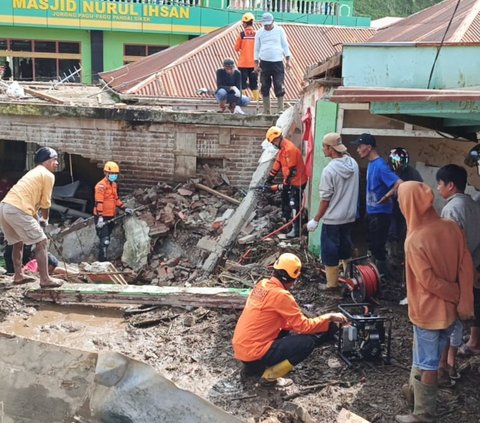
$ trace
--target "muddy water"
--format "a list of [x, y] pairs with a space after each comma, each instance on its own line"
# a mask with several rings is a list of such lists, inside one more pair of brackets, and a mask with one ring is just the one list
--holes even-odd
[[41, 307], [35, 314], [27, 318], [13, 315], [5, 321], [0, 323], [0, 332], [16, 335], [44, 342], [90, 351], [96, 351], [103, 340], [112, 339], [119, 341], [126, 337], [125, 324], [123, 317], [123, 310], [116, 308], [99, 308], [76, 306], [64, 306], [49, 305]]

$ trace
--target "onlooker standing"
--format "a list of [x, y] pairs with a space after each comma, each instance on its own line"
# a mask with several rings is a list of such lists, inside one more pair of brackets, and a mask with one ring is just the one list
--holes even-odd
[[[464, 168], [454, 164], [449, 164], [440, 168], [436, 174], [437, 190], [447, 203], [442, 210], [441, 217], [455, 221], [463, 231], [476, 269], [480, 266], [480, 212], [480, 205], [473, 200], [470, 195], [464, 193], [467, 182], [467, 173]], [[449, 378], [456, 379], [460, 377], [456, 370], [456, 358], [458, 349], [462, 344], [463, 326], [458, 320], [450, 339], [450, 346], [446, 348], [440, 364], [439, 383], [451, 384]], [[479, 337], [480, 327], [480, 291], [475, 277], [474, 282], [475, 319], [472, 325], [469, 346], [464, 346], [462, 352], [469, 348], [480, 353], [480, 341]]]
[[215, 95], [220, 107], [219, 112], [225, 112], [227, 105], [231, 113], [239, 113], [244, 114], [240, 107], [248, 105], [250, 101], [249, 97], [242, 95], [241, 74], [235, 67], [234, 59], [228, 58], [223, 61], [223, 67], [216, 70], [217, 89]]
[[357, 210], [359, 187], [359, 171], [357, 162], [349, 155], [346, 147], [342, 142], [340, 134], [336, 133], [330, 133], [323, 136], [323, 152], [326, 157], [332, 159], [324, 169], [322, 173], [319, 187], [321, 200], [317, 213], [307, 224], [307, 229], [311, 232], [317, 228], [319, 220], [323, 220], [321, 232], [321, 256], [322, 262], [325, 266], [327, 284], [327, 288], [336, 288], [338, 284], [338, 269], [339, 261], [351, 258], [352, 252], [351, 230], [357, 214]]
[[241, 74], [241, 83], [243, 95], [247, 96], [246, 89], [247, 87], [251, 89], [253, 101], [259, 101], [258, 80], [258, 76], [255, 70], [254, 51], [256, 31], [253, 29], [254, 17], [252, 13], [248, 12], [243, 15], [242, 20], [243, 29], [236, 40], [235, 50], [240, 53], [238, 64], [238, 68]]
[[351, 143], [357, 146], [357, 152], [362, 159], [368, 159], [366, 197], [367, 221], [368, 234], [367, 238], [369, 250], [371, 251], [380, 274], [387, 275], [387, 270], [386, 259], [387, 257], [385, 248], [393, 209], [393, 205], [391, 198], [402, 180], [393, 172], [389, 168], [383, 159], [376, 150], [376, 141], [373, 135], [364, 133], [356, 140]]
[[442, 352], [452, 331], [456, 318], [467, 319], [473, 315], [473, 263], [463, 234], [457, 223], [439, 218], [433, 207], [434, 195], [431, 188], [421, 182], [409, 181], [401, 184], [398, 188], [398, 201], [407, 223], [407, 235], [405, 243], [406, 275], [409, 320], [413, 323], [414, 342], [412, 366], [409, 385], [402, 387], [403, 393], [414, 406], [413, 414], [396, 416], [396, 421], [401, 423], [424, 422], [436, 422], [436, 402], [438, 390], [437, 375]]
[[[400, 210], [397, 199], [394, 195], [392, 199], [393, 203], [393, 210], [389, 233], [388, 242], [389, 258], [392, 259], [398, 258], [403, 264], [403, 251], [406, 234], [406, 224], [405, 219]], [[393, 172], [403, 181], [414, 181], [423, 182], [423, 179], [418, 171], [409, 164], [409, 153], [404, 147], [396, 147], [390, 151], [388, 159], [388, 165]]]
[[35, 255], [38, 265], [41, 287], [57, 287], [63, 285], [60, 280], [50, 277], [48, 271], [48, 242], [47, 237], [42, 228], [48, 226], [49, 211], [55, 178], [54, 173], [58, 169], [57, 151], [47, 147], [41, 147], [35, 154], [34, 160], [36, 167], [23, 176], [10, 190], [0, 204], [0, 223], [6, 239], [9, 244], [13, 244], [13, 250], [12, 254], [14, 269], [13, 284], [20, 284], [32, 282], [32, 278], [26, 277], [22, 270], [22, 263], [24, 244], [31, 245], [35, 244]]
[[[282, 193], [282, 209], [283, 217], [288, 221], [297, 215], [300, 209], [303, 194], [308, 178], [306, 174], [305, 165], [301, 151], [297, 148], [293, 142], [283, 137], [283, 133], [281, 128], [273, 126], [266, 132], [266, 139], [275, 147], [279, 150], [275, 161], [265, 183], [267, 185], [271, 184], [279, 171], [282, 170], [283, 179], [283, 183], [278, 185], [271, 185], [272, 192], [278, 191]], [[290, 238], [299, 236], [300, 232], [300, 220], [297, 216], [292, 229], [286, 236]]]
[[3, 80], [10, 80], [10, 79], [12, 76], [12, 71], [11, 69], [8, 61], [5, 61], [2, 77]]
[[[260, 72], [261, 92], [263, 100], [264, 114], [271, 114], [270, 97], [270, 89], [273, 81], [274, 92], [277, 99], [277, 113], [283, 111], [285, 90], [284, 86], [285, 70], [290, 70], [290, 56], [291, 56], [287, 39], [284, 29], [277, 25], [274, 25], [274, 16], [270, 13], [264, 13], [261, 22], [264, 26], [255, 34], [255, 47], [254, 58], [257, 72]], [[285, 67], [282, 60], [285, 58]]]

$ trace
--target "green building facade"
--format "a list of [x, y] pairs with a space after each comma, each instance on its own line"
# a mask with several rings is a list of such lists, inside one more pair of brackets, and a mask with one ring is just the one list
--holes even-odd
[[3, 0], [0, 5], [0, 67], [7, 61], [16, 80], [35, 81], [48, 81], [62, 78], [81, 68], [73, 79], [90, 84], [99, 72], [115, 69], [123, 65], [232, 23], [237, 22], [246, 11], [252, 11], [257, 19], [266, 11], [272, 12], [277, 21], [329, 25], [356, 26], [369, 26], [370, 19], [354, 17], [353, 1], [245, 0]]

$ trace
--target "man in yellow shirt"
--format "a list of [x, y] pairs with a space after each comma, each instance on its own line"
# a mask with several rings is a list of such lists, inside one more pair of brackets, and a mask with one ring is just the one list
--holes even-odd
[[42, 228], [48, 226], [49, 211], [55, 178], [54, 173], [58, 167], [57, 152], [47, 147], [41, 147], [35, 154], [34, 160], [36, 167], [23, 176], [10, 190], [0, 204], [0, 224], [8, 244], [13, 245], [14, 284], [33, 282], [32, 278], [26, 277], [22, 270], [23, 245], [35, 245], [35, 255], [38, 265], [41, 287], [56, 287], [61, 286], [62, 282], [49, 276], [48, 269], [48, 242], [47, 237]]

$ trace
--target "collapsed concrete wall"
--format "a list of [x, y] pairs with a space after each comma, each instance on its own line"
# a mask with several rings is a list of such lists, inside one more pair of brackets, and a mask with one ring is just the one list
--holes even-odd
[[114, 160], [120, 163], [122, 171], [122, 186], [130, 189], [149, 186], [159, 182], [183, 181], [196, 176], [197, 168], [203, 163], [217, 164], [225, 169], [225, 174], [233, 185], [247, 187], [261, 152], [260, 145], [268, 128], [274, 124], [276, 117], [261, 115], [226, 115], [214, 113], [203, 113], [173, 112], [138, 106], [108, 107], [88, 107], [40, 104], [0, 103], [0, 139], [20, 141], [50, 146], [62, 152], [79, 155], [101, 165], [105, 160]]
[[154, 422], [173, 423], [182, 423], [241, 422], [239, 420], [192, 393], [178, 388], [171, 382], [156, 372], [149, 366], [117, 353], [90, 353], [3, 334], [0, 334], [0, 381], [0, 401], [3, 405], [2, 423], [61, 423], [73, 421], [95, 423], [150, 423]]

